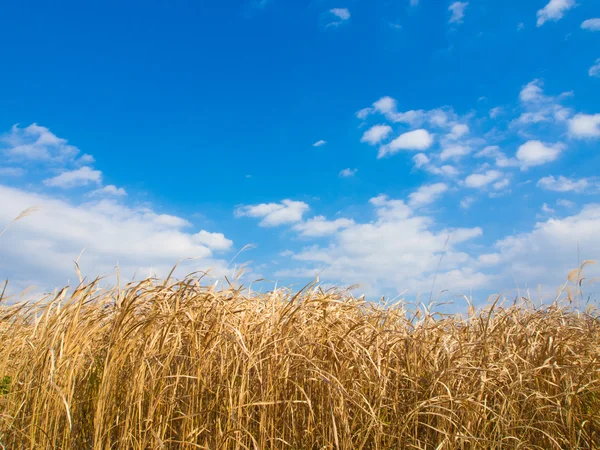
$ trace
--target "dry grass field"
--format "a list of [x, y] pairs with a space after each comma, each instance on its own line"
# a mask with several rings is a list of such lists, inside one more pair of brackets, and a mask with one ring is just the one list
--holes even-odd
[[600, 449], [600, 318], [593, 308], [574, 307], [571, 296], [541, 307], [525, 299], [495, 304], [467, 315], [444, 316], [406, 305], [370, 303], [344, 292], [312, 286], [299, 293], [283, 290], [260, 294], [232, 286], [223, 290], [205, 286], [197, 275], [181, 281], [147, 280], [120, 288], [104, 289], [96, 281], [33, 303], [11, 304], [4, 299], [0, 307], [0, 449], [501, 449]]

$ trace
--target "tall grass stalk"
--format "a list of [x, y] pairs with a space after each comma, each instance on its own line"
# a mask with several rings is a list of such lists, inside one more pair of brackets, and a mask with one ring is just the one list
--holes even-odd
[[298, 294], [285, 290], [255, 295], [235, 286], [220, 290], [203, 286], [197, 277], [191, 276], [182, 281], [164, 282], [150, 279], [111, 290], [101, 289], [96, 282], [81, 285], [70, 294], [66, 289], [42, 302], [0, 306], [0, 448], [12, 449], [418, 449], [600, 449], [600, 321], [596, 312], [575, 310], [566, 300], [539, 307], [524, 299], [505, 305], [499, 303], [467, 316], [416, 314], [404, 303], [381, 305], [354, 298], [346, 292], [313, 287]]

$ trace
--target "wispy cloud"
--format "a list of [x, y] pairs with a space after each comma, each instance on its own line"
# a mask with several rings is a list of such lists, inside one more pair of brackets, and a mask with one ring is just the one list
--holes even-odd
[[56, 187], [65, 189], [93, 184], [101, 184], [102, 173], [87, 166], [85, 166], [71, 171], [66, 171], [54, 177], [44, 180], [43, 183], [47, 186], [52, 187]]
[[350, 19], [351, 15], [350, 11], [346, 8], [333, 8], [329, 10], [329, 14], [333, 16], [335, 19], [327, 24], [326, 27], [337, 27]]
[[326, 144], [326, 141], [324, 140], [320, 140], [318, 141], [313, 144], [313, 147], [320, 147]]
[[108, 185], [98, 189], [97, 189], [89, 193], [92, 196], [111, 196], [122, 197], [127, 196], [127, 191], [123, 188], [118, 188], [114, 185]]
[[588, 72], [589, 76], [596, 77], [600, 77], [600, 58], [597, 58], [595, 62], [590, 68]]
[[358, 169], [354, 168], [355, 169], [347, 168], [340, 171], [339, 176], [343, 178], [347, 178], [352, 177], [357, 173]]
[[556, 178], [553, 176], [547, 176], [542, 178], [538, 181], [537, 186], [543, 189], [558, 192], [584, 192], [597, 187], [597, 182], [591, 179], [586, 178], [576, 179], [572, 179], [562, 176]]
[[420, 187], [409, 195], [409, 204], [412, 208], [416, 208], [430, 204], [437, 200], [438, 198], [448, 190], [447, 184], [443, 183], [434, 183], [436, 184], [424, 185]]
[[466, 9], [469, 3], [465, 2], [456, 1], [450, 5], [448, 9], [451, 13], [451, 16], [448, 23], [462, 23], [464, 18], [465, 13], [465, 9]]

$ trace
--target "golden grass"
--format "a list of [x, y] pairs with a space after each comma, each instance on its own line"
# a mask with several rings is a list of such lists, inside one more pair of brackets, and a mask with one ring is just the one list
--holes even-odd
[[11, 449], [479, 449], [555, 449], [600, 448], [600, 319], [593, 311], [578, 311], [564, 301], [539, 308], [524, 300], [508, 305], [497, 305], [466, 316], [414, 315], [404, 303], [385, 305], [366, 302], [341, 291], [324, 291], [315, 287], [295, 295], [286, 290], [255, 295], [234, 287], [218, 290], [202, 286], [198, 278], [191, 276], [179, 282], [147, 280], [114, 290], [101, 290], [96, 283], [79, 286], [71, 295], [63, 291], [45, 303], [0, 306], [0, 448]]

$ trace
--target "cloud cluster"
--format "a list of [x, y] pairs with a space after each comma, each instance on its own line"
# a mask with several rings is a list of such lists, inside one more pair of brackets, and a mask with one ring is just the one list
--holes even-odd
[[309, 207], [306, 203], [299, 201], [294, 201], [286, 198], [279, 203], [265, 203], [253, 205], [243, 205], [236, 208], [234, 214], [238, 218], [243, 217], [260, 218], [259, 226], [263, 227], [271, 227], [298, 222], [302, 219], [304, 213], [308, 211]]
[[540, 27], [545, 23], [549, 21], [557, 21], [563, 18], [566, 12], [575, 6], [576, 4], [575, 0], [550, 0], [543, 8], [537, 11], [537, 26]]
[[190, 223], [183, 218], [158, 213], [148, 207], [131, 207], [106, 199], [78, 204], [46, 195], [30, 193], [21, 189], [0, 185], [0, 223], [7, 224], [27, 208], [38, 207], [37, 211], [13, 224], [2, 238], [0, 249], [0, 265], [3, 274], [20, 288], [32, 283], [46, 290], [62, 285], [68, 281], [78, 282], [73, 262], [79, 259], [79, 265], [84, 275], [99, 276], [114, 273], [114, 268], [118, 265], [124, 280], [130, 280], [134, 275], [145, 276], [153, 274], [165, 276], [177, 261], [187, 258], [198, 258], [182, 265], [181, 271], [213, 268], [216, 275], [224, 274], [227, 265], [224, 261], [213, 258], [213, 253], [230, 249], [234, 243], [222, 234], [205, 231], [194, 232]]

